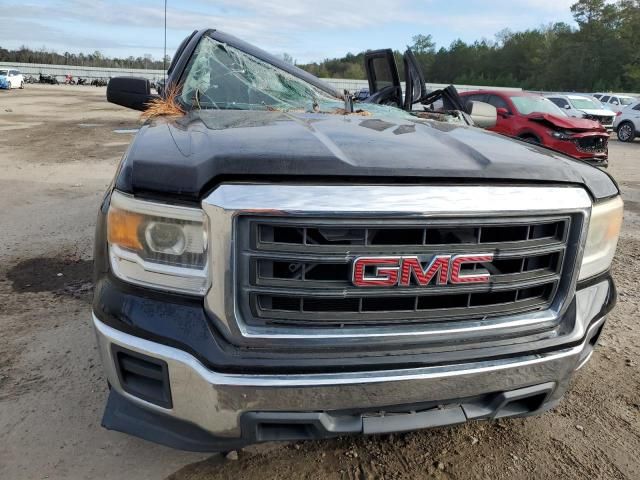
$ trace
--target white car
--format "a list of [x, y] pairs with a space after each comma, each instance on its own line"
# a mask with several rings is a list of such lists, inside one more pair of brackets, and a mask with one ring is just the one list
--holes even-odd
[[597, 121], [604, 127], [611, 131], [615, 117], [615, 112], [602, 108], [598, 101], [587, 96], [575, 95], [551, 94], [546, 97], [563, 110], [568, 116], [578, 118], [584, 118]]
[[637, 101], [637, 99], [633, 97], [626, 95], [611, 94], [601, 93], [597, 93], [592, 95], [601, 102], [608, 108], [617, 113], [623, 110], [627, 106]]
[[621, 111], [617, 116], [614, 123], [614, 131], [616, 131], [618, 139], [623, 142], [632, 142], [640, 133], [640, 102], [636, 102], [628, 106]]
[[17, 70], [13, 69], [0, 69], [0, 79], [4, 79], [8, 84], [8, 89], [15, 88], [24, 88], [24, 78], [21, 72]]

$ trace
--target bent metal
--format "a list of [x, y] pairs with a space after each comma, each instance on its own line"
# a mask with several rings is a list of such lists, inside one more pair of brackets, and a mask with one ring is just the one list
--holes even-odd
[[488, 271], [472, 271], [468, 273], [463, 273], [463, 266], [468, 265], [491, 262], [494, 258], [494, 254], [464, 254], [462, 255], [436, 255], [423, 268], [423, 263], [418, 256], [374, 257], [358, 257], [353, 261], [352, 276], [352, 281], [355, 286], [362, 287], [382, 287], [401, 286], [408, 287], [414, 282], [420, 286], [427, 286], [435, 279], [435, 285], [478, 283], [488, 283], [490, 276]]

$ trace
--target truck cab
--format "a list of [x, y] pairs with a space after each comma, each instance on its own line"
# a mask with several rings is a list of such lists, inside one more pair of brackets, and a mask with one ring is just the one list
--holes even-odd
[[[151, 114], [135, 136], [103, 198], [97, 221], [94, 259], [95, 281], [92, 320], [110, 389], [102, 426], [177, 448], [196, 451], [226, 451], [258, 442], [397, 432], [483, 420], [539, 414], [558, 404], [570, 385], [573, 374], [589, 360], [617, 295], [610, 271], [622, 219], [622, 203], [617, 186], [605, 172], [560, 154], [476, 128], [469, 113], [443, 112], [439, 121], [418, 116], [407, 107], [424, 94], [419, 80], [404, 98], [394, 77], [383, 77], [376, 65], [370, 101], [357, 103], [317, 78], [237, 38], [212, 28], [194, 32], [178, 49], [161, 96], [152, 95], [147, 80], [111, 79], [107, 93], [109, 101], [141, 110], [154, 106]], [[383, 53], [370, 61], [390, 67]]]

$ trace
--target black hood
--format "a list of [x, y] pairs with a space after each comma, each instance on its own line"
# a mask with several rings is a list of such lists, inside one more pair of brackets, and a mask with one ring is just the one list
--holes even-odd
[[593, 167], [549, 150], [472, 127], [440, 122], [424, 122], [405, 115], [345, 115], [314, 113], [289, 113], [266, 111], [226, 111], [197, 111], [175, 120], [159, 119], [144, 125], [136, 136], [117, 176], [116, 187], [123, 191], [154, 196], [170, 196], [186, 201], [196, 201], [221, 182], [235, 180], [276, 181], [335, 181], [437, 183], [522, 183], [535, 182], [584, 185], [596, 200], [618, 194], [617, 186], [607, 174]]

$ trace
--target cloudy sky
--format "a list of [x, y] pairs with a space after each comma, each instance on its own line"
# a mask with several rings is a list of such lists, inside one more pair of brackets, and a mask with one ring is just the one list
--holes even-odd
[[[288, 53], [302, 63], [369, 49], [390, 47], [402, 48], [410, 42], [413, 35], [420, 33], [431, 33], [439, 47], [448, 45], [457, 38], [469, 41], [484, 38], [493, 39], [495, 33], [505, 28], [516, 30], [532, 28], [555, 21], [571, 21], [569, 6], [576, 0], [366, 0], [359, 2], [347, 2], [339, 0], [198, 0], [186, 1], [168, 0], [168, 49], [171, 54], [183, 37], [195, 29], [210, 27], [232, 33], [275, 54]], [[109, 56], [141, 56], [147, 53], [161, 59], [163, 42], [163, 0], [67, 0], [0, 0], [0, 47], [13, 48], [23, 45], [36, 48], [44, 47], [62, 52], [88, 52], [99, 50]]]

